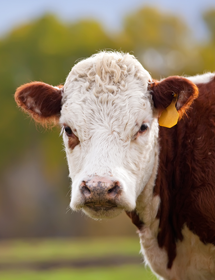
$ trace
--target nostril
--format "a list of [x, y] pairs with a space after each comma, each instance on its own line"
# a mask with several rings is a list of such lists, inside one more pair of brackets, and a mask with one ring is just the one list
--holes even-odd
[[82, 194], [86, 197], [90, 195], [91, 193], [90, 189], [85, 185], [83, 186], [82, 186], [81, 190]]
[[116, 183], [115, 186], [108, 190], [108, 194], [112, 195], [116, 195], [119, 194], [120, 190], [120, 188]]

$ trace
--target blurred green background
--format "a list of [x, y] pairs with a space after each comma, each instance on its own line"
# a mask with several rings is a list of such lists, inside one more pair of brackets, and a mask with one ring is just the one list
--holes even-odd
[[[141, 264], [142, 260], [139, 251], [139, 242], [133, 226], [125, 214], [112, 220], [96, 222], [79, 213], [72, 213], [68, 206], [70, 198], [70, 183], [59, 128], [55, 128], [49, 131], [35, 125], [33, 121], [16, 107], [13, 97], [16, 88], [22, 84], [36, 80], [56, 85], [63, 84], [66, 77], [74, 64], [81, 59], [87, 57], [100, 50], [118, 50], [134, 54], [153, 77], [158, 79], [170, 75], [193, 75], [210, 71], [215, 71], [215, 8], [205, 9], [201, 16], [208, 36], [197, 39], [193, 31], [183, 18], [178, 15], [162, 10], [155, 6], [143, 6], [125, 14], [120, 29], [107, 30], [99, 21], [88, 17], [69, 22], [65, 22], [53, 13], [46, 13], [15, 27], [0, 38], [0, 93], [1, 107], [0, 114], [1, 118], [0, 129], [0, 279], [102, 279], [130, 279], [134, 277], [144, 279], [155, 279]], [[91, 259], [91, 264], [85, 265]], [[100, 264], [101, 259], [104, 263]]]

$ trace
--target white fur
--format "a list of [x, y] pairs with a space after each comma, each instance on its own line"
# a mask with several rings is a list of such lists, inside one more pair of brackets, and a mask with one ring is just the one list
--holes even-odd
[[[88, 215], [95, 219], [106, 218], [111, 218], [119, 214], [121, 210], [131, 211], [135, 209], [144, 223], [144, 227], [140, 232], [141, 250], [144, 256], [145, 261], [157, 275], [167, 280], [202, 280], [215, 279], [214, 263], [215, 255], [214, 245], [204, 245], [197, 236], [190, 232], [185, 225], [183, 232], [184, 240], [177, 243], [177, 255], [171, 269], [167, 269], [168, 258], [166, 251], [158, 246], [157, 237], [159, 229], [159, 220], [156, 218], [160, 203], [160, 197], [152, 195], [157, 174], [159, 149], [158, 136], [158, 122], [152, 104], [151, 96], [147, 89], [151, 78], [149, 74], [134, 57], [128, 54], [102, 52], [80, 62], [72, 68], [64, 86], [63, 101], [60, 123], [69, 125], [81, 142], [72, 150], [69, 148], [67, 135], [63, 132], [63, 136], [69, 169], [69, 174], [72, 181], [71, 205], [72, 210], [82, 210]], [[118, 209], [95, 212], [84, 207], [83, 198], [80, 191], [80, 185], [82, 181], [91, 178], [96, 175], [114, 178], [122, 184], [122, 192], [118, 204]], [[196, 83], [208, 83], [215, 75], [209, 73], [205, 75], [187, 78]], [[142, 134], [137, 134], [143, 122], [148, 125], [148, 130]]]
[[[80, 144], [71, 151], [68, 146], [68, 140], [66, 134], [63, 135], [71, 179], [72, 179], [72, 190], [71, 209], [78, 210], [83, 207], [83, 203], [80, 188], [81, 181], [96, 175], [101, 176], [111, 176], [122, 184], [122, 192], [119, 203], [119, 207], [128, 211], [135, 209], [136, 205], [136, 200], [141, 191], [143, 186], [147, 183], [151, 175], [154, 164], [154, 147], [157, 142], [158, 132], [158, 126], [157, 121], [153, 116], [153, 110], [151, 104], [151, 96], [147, 90], [148, 82], [152, 80], [149, 74], [134, 57], [128, 54], [102, 52], [78, 63], [73, 68], [67, 78], [64, 88], [63, 103], [60, 122], [69, 125], [80, 140]], [[147, 124], [149, 128], [143, 135], [135, 137], [143, 122]], [[98, 218], [102, 218], [101, 213], [94, 213], [95, 216], [89, 213], [91, 217]], [[116, 215], [109, 211], [106, 217], [111, 217]], [[144, 174], [141, 170], [145, 170]]]
[[185, 77], [194, 83], [197, 84], [204, 83], [208, 83], [215, 77], [215, 73], [206, 73], [202, 75], [198, 75], [190, 77]]
[[191, 279], [202, 280], [210, 280], [215, 279], [215, 246], [212, 244], [203, 244], [200, 240], [198, 236], [193, 233], [185, 226], [182, 232], [184, 237], [183, 241], [177, 243], [177, 255], [174, 261], [171, 274], [174, 279], [180, 279], [187, 280]]
[[154, 228], [158, 228], [159, 221], [155, 219], [154, 223], [155, 227], [151, 228], [147, 226], [144, 227], [139, 234], [140, 238], [141, 246], [141, 251], [143, 254], [146, 262], [158, 277], [162, 277], [159, 279], [174, 280], [215, 280], [215, 246], [212, 244], [208, 244], [206, 245], [201, 242], [198, 236], [193, 233], [185, 226], [182, 232], [183, 236], [183, 241], [178, 241], [176, 245], [176, 257], [171, 268], [172, 269], [167, 269], [167, 264], [168, 260], [166, 251], [158, 246], [157, 239], [153, 232], [155, 232]]
[[157, 275], [167, 276], [166, 271], [167, 264], [168, 260], [167, 254], [165, 250], [160, 248], [157, 241], [157, 237], [159, 229], [159, 220], [156, 218], [160, 203], [160, 196], [154, 196], [153, 191], [154, 186], [157, 174], [158, 164], [159, 149], [158, 144], [155, 147], [154, 153], [155, 161], [154, 167], [150, 178], [148, 182], [143, 190], [139, 196], [137, 200], [136, 207], [136, 211], [138, 214], [141, 221], [144, 221], [144, 226], [139, 232], [140, 241], [141, 247], [141, 251], [144, 257], [145, 264], [149, 266], [153, 272]]

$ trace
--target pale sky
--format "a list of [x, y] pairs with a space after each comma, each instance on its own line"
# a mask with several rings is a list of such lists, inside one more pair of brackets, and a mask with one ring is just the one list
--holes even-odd
[[178, 14], [184, 17], [184, 19], [191, 27], [195, 32], [196, 36], [200, 38], [206, 36], [204, 24], [201, 20], [201, 13], [211, 8], [215, 8], [215, 0], [182, 0], [178, 1], [170, 0], [110, 0], [57, 0], [38, 0], [34, 1], [24, 0], [0, 0], [0, 8], [1, 12], [0, 21], [0, 37], [4, 36], [9, 31], [22, 23], [27, 22], [40, 16], [47, 12], [51, 12], [59, 16], [63, 20], [67, 22], [71, 22], [81, 18], [92, 18], [96, 19], [102, 23], [104, 27], [108, 30], [120, 29], [123, 17], [127, 14], [138, 9], [139, 8], [148, 5], [157, 7], [163, 11], [169, 11], [177, 15]]

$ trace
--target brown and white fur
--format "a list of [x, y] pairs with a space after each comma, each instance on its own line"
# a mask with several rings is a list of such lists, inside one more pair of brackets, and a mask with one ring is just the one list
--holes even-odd
[[[175, 76], [158, 81], [153, 80], [150, 75], [134, 57], [128, 54], [102, 52], [76, 64], [67, 77], [64, 87], [55, 87], [39, 82], [29, 83], [18, 88], [15, 95], [16, 103], [37, 121], [45, 125], [58, 122], [64, 130], [63, 136], [72, 185], [71, 206], [72, 210], [82, 210], [94, 219], [111, 218], [125, 210], [139, 230], [142, 251], [145, 261], [158, 276], [165, 280], [215, 279], [215, 175], [214, 171], [215, 153], [215, 75], [210, 73], [189, 78]], [[159, 127], [158, 119], [162, 113], [172, 102], [176, 93], [177, 97], [176, 107], [179, 113], [179, 123], [171, 128]]]

